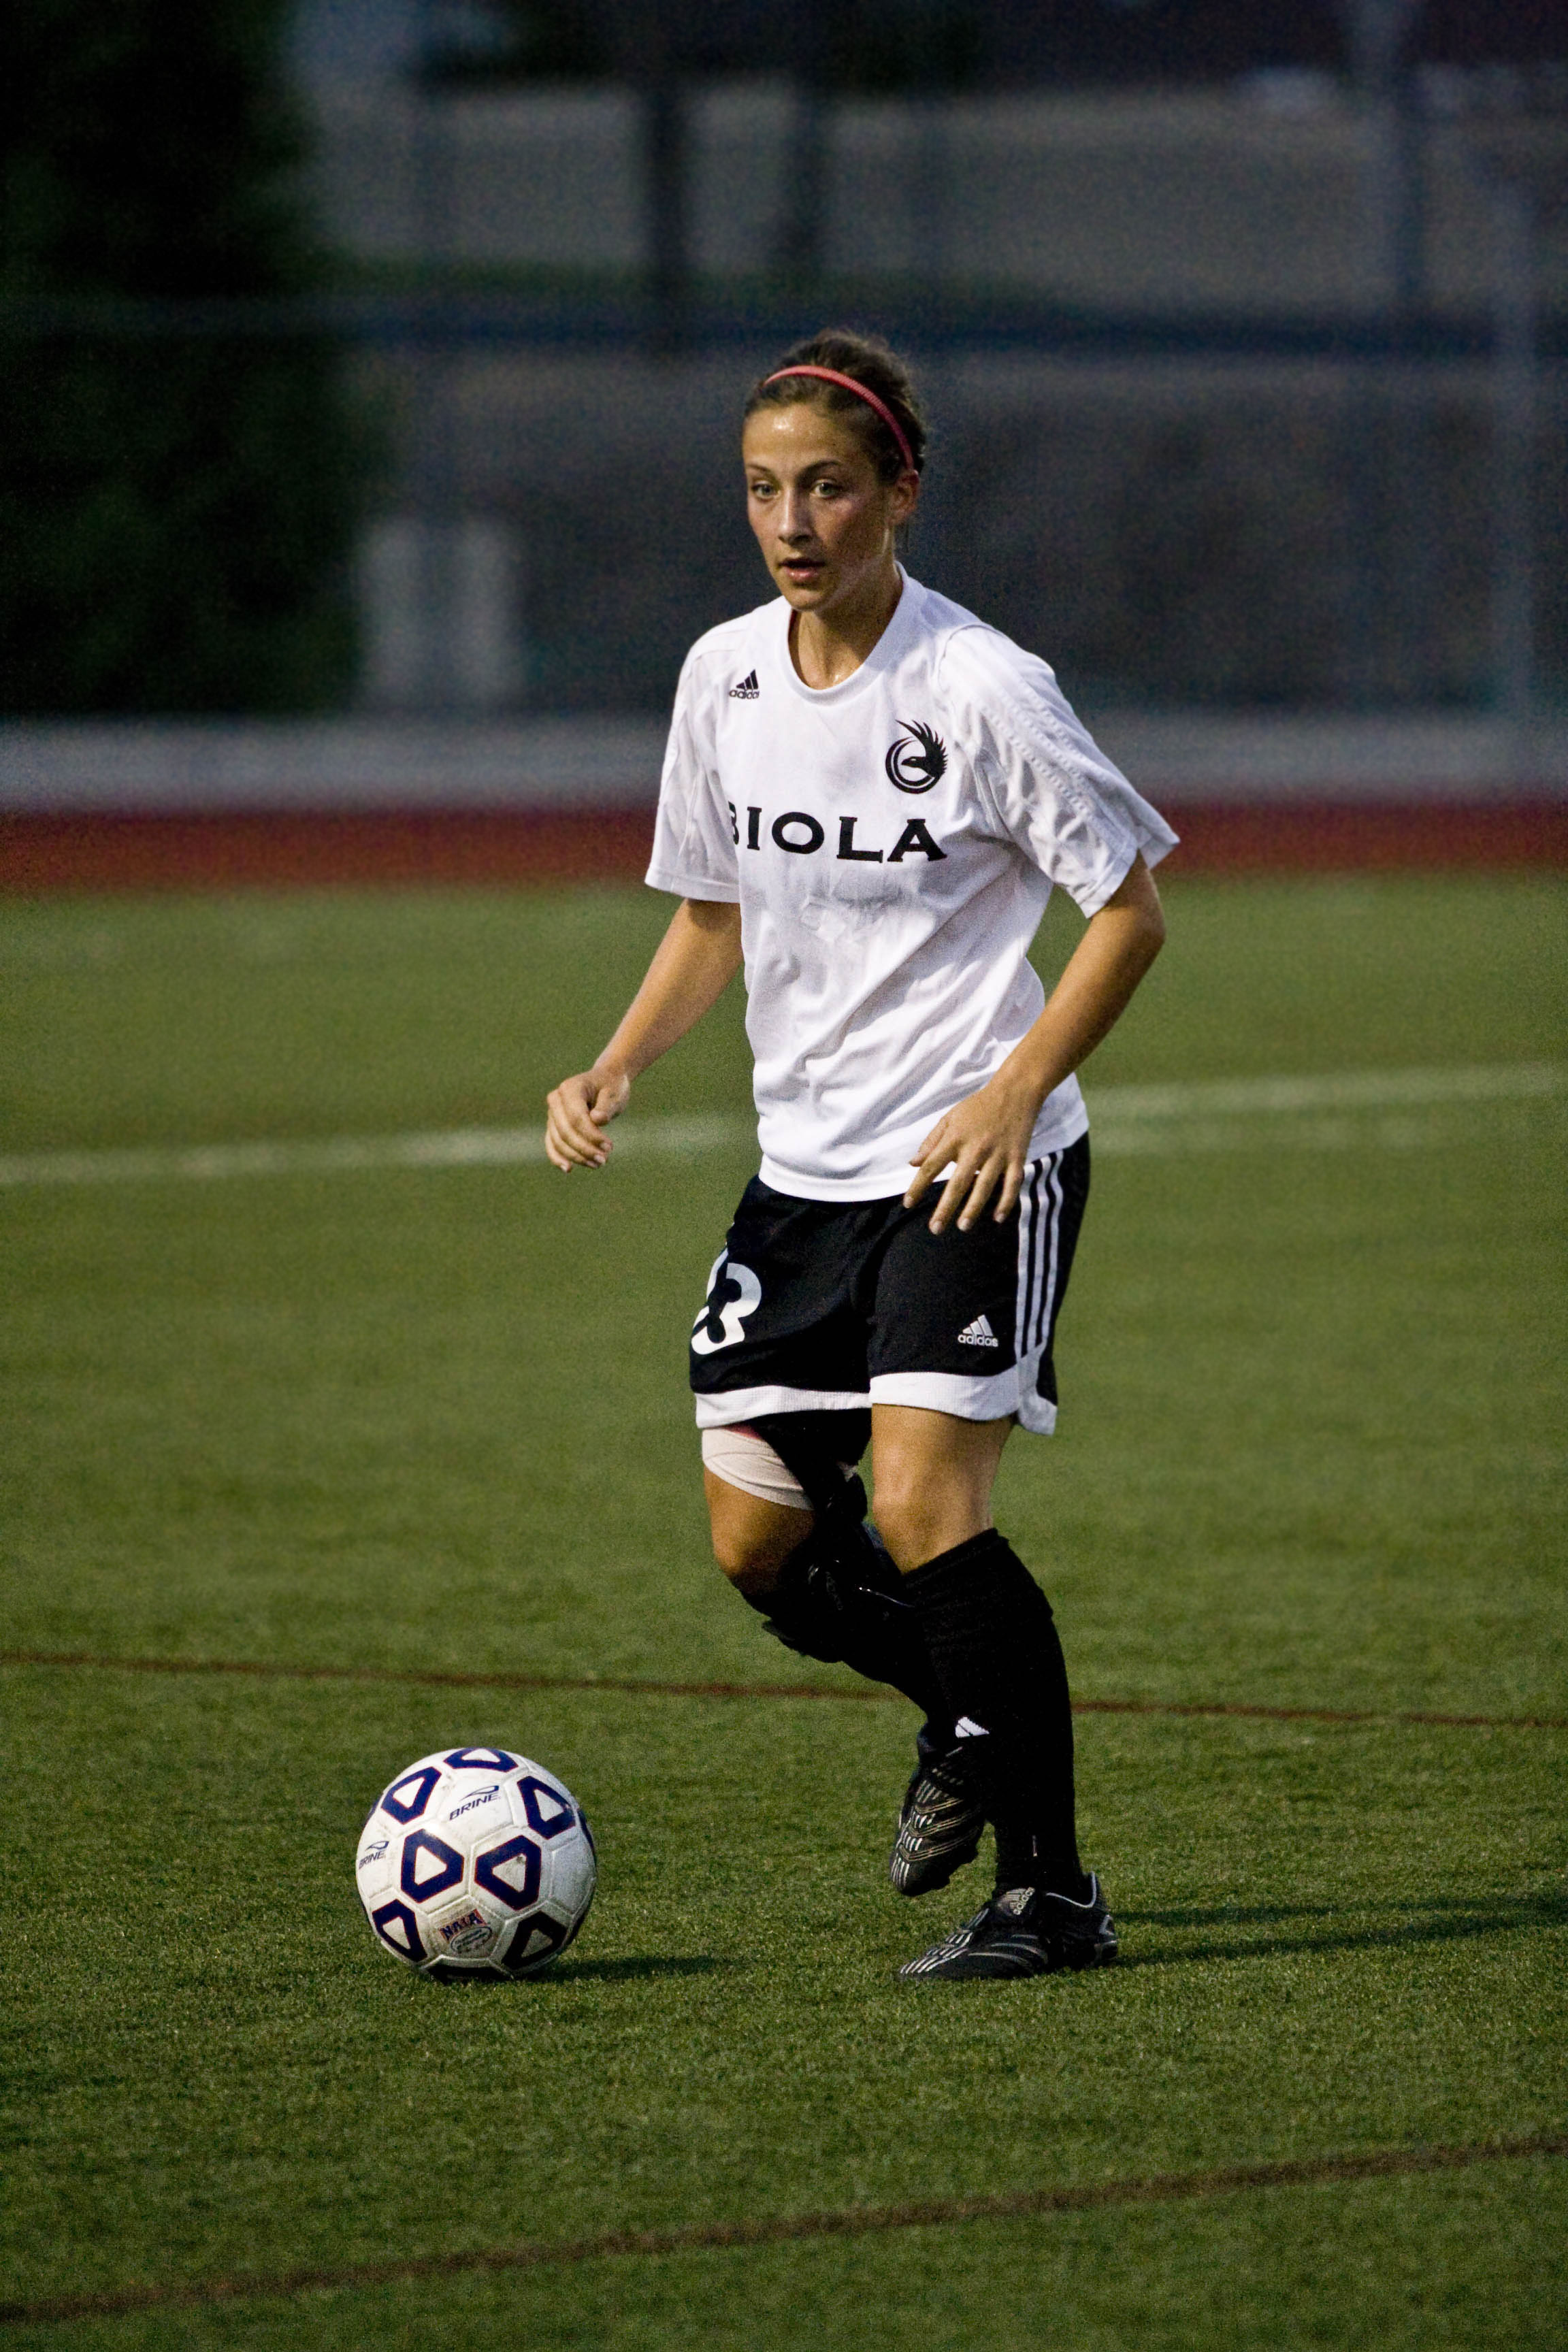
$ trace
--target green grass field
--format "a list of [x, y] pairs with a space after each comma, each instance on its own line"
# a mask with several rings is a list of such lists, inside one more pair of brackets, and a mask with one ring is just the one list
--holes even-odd
[[[1061, 1334], [1062, 1434], [1009, 1449], [998, 1516], [1054, 1599], [1080, 1699], [1149, 1701], [1152, 1711], [1079, 1716], [1084, 1843], [1123, 1927], [1121, 1969], [1004, 1987], [900, 1986], [895, 1969], [985, 1892], [981, 1868], [924, 1906], [900, 1905], [883, 1872], [914, 1718], [900, 1703], [432, 1685], [431, 1672], [850, 1686], [775, 1648], [706, 1561], [683, 1340], [749, 1158], [742, 1134], [564, 1181], [540, 1163], [1, 1184], [5, 1748], [4, 2341], [20, 2347], [418, 2347], [495, 2338], [518, 2347], [903, 2352], [1563, 2344], [1568, 2162], [1519, 2146], [1567, 2132], [1563, 1786], [1568, 1649], [1560, 1512], [1563, 1108], [1550, 1076], [1446, 1100], [1440, 1086], [1379, 1095], [1380, 1074], [1563, 1064], [1563, 897], [1552, 882], [1503, 878], [1172, 885], [1170, 950], [1089, 1080], [1107, 1099], [1094, 1199]], [[634, 983], [666, 910], [646, 892], [63, 899], [0, 905], [0, 1154], [369, 1135], [537, 1122], [547, 1083], [589, 1058]], [[600, 1897], [574, 1952], [538, 1982], [448, 1989], [412, 1978], [372, 1944], [352, 1884], [358, 1823], [394, 1771], [436, 1745], [498, 1741], [540, 1757], [575, 1788], [601, 1841]], [[1063, 2190], [1064, 2208], [759, 2242], [584, 2253], [581, 2241]], [[747, 1078], [736, 1003], [644, 1084], [634, 1118], [744, 1110]], [[1196, 1096], [1140, 1120], [1113, 1088], [1346, 1072], [1369, 1081], [1326, 1108]], [[381, 1667], [381, 1682], [136, 1670], [39, 1657]], [[346, 2273], [527, 2243], [579, 2257], [353, 2283]], [[1449, 2169], [1312, 2179], [1320, 2158], [1410, 2159], [1433, 2147], [1483, 2153]], [[68, 2318], [56, 2302], [189, 2286], [195, 2300]], [[1364, 1712], [1357, 1721], [1158, 1712], [1202, 1703]], [[1216, 2174], [1274, 2163], [1309, 2178], [1229, 2187]], [[1114, 2202], [1158, 2175], [1181, 2193]]]

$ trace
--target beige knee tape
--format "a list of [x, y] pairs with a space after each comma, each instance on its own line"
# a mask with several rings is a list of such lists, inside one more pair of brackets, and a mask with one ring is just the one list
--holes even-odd
[[701, 1433], [701, 1457], [705, 1467], [728, 1485], [777, 1506], [809, 1512], [812, 1507], [800, 1484], [770, 1444], [746, 1424], [705, 1429]]

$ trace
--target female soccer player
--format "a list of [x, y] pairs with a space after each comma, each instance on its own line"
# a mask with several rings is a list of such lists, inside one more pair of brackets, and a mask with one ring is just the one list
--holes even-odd
[[[1045, 663], [904, 572], [895, 541], [917, 507], [927, 435], [907, 372], [879, 343], [837, 331], [802, 344], [756, 384], [745, 409], [742, 454], [750, 523], [780, 596], [698, 640], [679, 681], [648, 882], [681, 901], [631, 1008], [595, 1063], [549, 1095], [547, 1154], [560, 1170], [604, 1167], [634, 1079], [703, 1016], [743, 963], [763, 1165], [741, 1199], [692, 1334], [690, 1364], [715, 1554], [738, 1590], [789, 1646], [899, 1686], [925, 1715], [889, 1868], [895, 1887], [913, 1896], [946, 1884], [994, 1824], [998, 1877], [989, 1902], [901, 1973], [917, 1979], [1016, 1976], [1109, 1963], [1118, 1949], [1110, 1911], [1077, 1853], [1069, 1688], [1050, 1606], [991, 1518], [992, 1485], [1011, 1429], [1050, 1432], [1058, 1402], [1051, 1345], [1089, 1186], [1087, 1117], [1074, 1072], [1119, 1016], [1163, 940], [1163, 921], [1149, 870], [1175, 837], [1083, 731]], [[1054, 883], [1074, 898], [1088, 925], [1048, 1003], [1026, 954]], [[876, 1532], [855, 1466], [870, 1438]]]

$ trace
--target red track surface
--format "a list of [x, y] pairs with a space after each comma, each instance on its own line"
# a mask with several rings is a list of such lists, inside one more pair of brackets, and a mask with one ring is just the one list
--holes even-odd
[[[647, 863], [652, 816], [638, 811], [477, 811], [0, 816], [0, 890], [12, 893], [294, 885], [620, 881], [639, 877]], [[1194, 874], [1556, 866], [1568, 865], [1568, 802], [1520, 801], [1500, 803], [1232, 804], [1208, 802], [1165, 808], [1183, 838], [1172, 868]]]

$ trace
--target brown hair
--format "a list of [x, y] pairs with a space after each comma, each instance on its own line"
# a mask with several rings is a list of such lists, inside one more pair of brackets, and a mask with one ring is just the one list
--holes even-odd
[[809, 403], [828, 411], [852, 428], [885, 482], [895, 482], [907, 469], [895, 435], [873, 406], [848, 389], [811, 376], [786, 376], [770, 382], [779, 370], [805, 366], [829, 368], [865, 385], [895, 416], [907, 440], [915, 470], [922, 474], [929, 432], [905, 364], [881, 341], [846, 330], [824, 331], [793, 348], [754, 384], [742, 415], [748, 418], [765, 405], [784, 406]]

